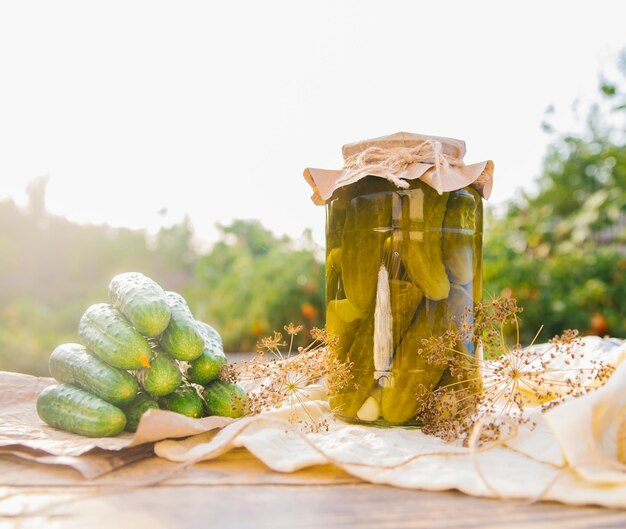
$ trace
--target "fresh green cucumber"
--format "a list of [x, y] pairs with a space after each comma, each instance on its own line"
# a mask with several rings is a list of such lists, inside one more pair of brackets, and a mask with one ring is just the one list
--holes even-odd
[[169, 323], [171, 313], [164, 290], [153, 280], [138, 272], [130, 272], [116, 275], [109, 284], [109, 293], [111, 304], [125, 316], [139, 332], [149, 337], [157, 337], [163, 332]]
[[171, 310], [171, 318], [168, 326], [161, 336], [160, 341], [161, 346], [175, 359], [183, 361], [191, 361], [197, 358], [202, 354], [205, 345], [203, 337], [200, 332], [193, 316], [184, 298], [175, 292], [166, 292], [167, 300]]
[[212, 340], [216, 342], [220, 347], [223, 355], [223, 341], [221, 336], [217, 330], [207, 323], [197, 320], [195, 321], [199, 326], [199, 330], [201, 334], [205, 340]]
[[108, 364], [117, 368], [134, 370], [149, 366], [152, 353], [149, 345], [145, 338], [110, 304], [100, 303], [89, 307], [80, 319], [79, 332], [82, 344], [92, 351]]
[[199, 418], [203, 416], [203, 401], [193, 386], [189, 385], [185, 385], [178, 388], [173, 392], [161, 399], [161, 403], [163, 408], [194, 418]]
[[140, 391], [132, 402], [122, 409], [126, 417], [126, 430], [132, 432], [136, 431], [142, 416], [150, 409], [159, 409], [159, 404], [148, 395], [142, 391]]
[[236, 418], [240, 417], [249, 413], [250, 402], [248, 396], [243, 388], [237, 384], [230, 382], [217, 379], [205, 386], [203, 393], [207, 415], [213, 415]]
[[228, 363], [224, 353], [222, 340], [218, 332], [211, 326], [203, 322], [198, 321], [197, 324], [204, 341], [204, 349], [201, 356], [191, 362], [186, 373], [187, 377], [191, 382], [203, 385], [207, 384], [218, 377], [222, 368]]
[[174, 391], [182, 383], [182, 375], [178, 365], [168, 354], [158, 348], [154, 350], [154, 355], [150, 367], [144, 368], [137, 372], [137, 377], [140, 383], [147, 393], [154, 397], [158, 397], [166, 395]]
[[49, 367], [51, 375], [59, 382], [68, 383], [86, 390], [110, 403], [119, 406], [127, 404], [135, 398], [138, 388], [135, 378], [127, 372], [113, 367], [108, 364], [79, 344], [69, 343], [58, 346], [52, 353], [49, 360]]
[[46, 387], [40, 394], [37, 400], [37, 411], [40, 418], [51, 426], [89, 437], [103, 437], [116, 435], [124, 429], [126, 422], [126, 417], [120, 409], [98, 397], [84, 390], [68, 384], [61, 384]]

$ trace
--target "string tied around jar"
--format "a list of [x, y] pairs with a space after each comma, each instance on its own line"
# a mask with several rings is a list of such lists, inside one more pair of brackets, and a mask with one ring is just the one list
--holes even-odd
[[463, 160], [466, 151], [465, 142], [458, 139], [404, 132], [398, 132], [390, 135], [360, 141], [344, 145], [342, 149], [344, 164], [341, 169], [306, 168], [302, 174], [313, 190], [312, 201], [318, 205], [326, 205], [337, 189], [353, 184], [364, 178], [371, 176], [389, 180], [397, 189], [409, 189], [411, 181], [418, 179], [441, 194], [471, 186], [484, 198], [488, 198], [492, 190], [494, 165], [491, 160], [467, 165]]
[[370, 174], [379, 174], [398, 187], [404, 189], [409, 188], [409, 183], [401, 177], [409, 166], [415, 163], [425, 163], [434, 165], [435, 173], [433, 180], [437, 186], [441, 184], [442, 175], [446, 173], [451, 166], [461, 167], [465, 165], [462, 159], [445, 153], [441, 141], [434, 139], [427, 139], [412, 147], [384, 147], [373, 145], [346, 158], [344, 162], [345, 174], [336, 181], [338, 186], [349, 180], [359, 179]]

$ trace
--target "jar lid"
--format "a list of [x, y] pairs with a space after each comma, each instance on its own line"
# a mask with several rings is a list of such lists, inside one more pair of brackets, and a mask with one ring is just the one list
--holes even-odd
[[466, 146], [465, 141], [453, 138], [434, 136], [403, 132], [393, 134], [372, 139], [361, 140], [353, 143], [347, 144], [342, 147], [342, 153], [345, 160], [352, 156], [362, 152], [368, 148], [375, 146], [385, 149], [391, 149], [399, 147], [416, 147], [429, 141], [438, 141], [441, 145], [443, 154], [453, 158], [462, 160], [466, 152]]
[[466, 150], [464, 141], [451, 138], [400, 132], [386, 136], [355, 142], [343, 146], [344, 167], [340, 170], [330, 170], [306, 168], [303, 175], [314, 191], [312, 199], [317, 205], [324, 205], [336, 189], [353, 183], [369, 175], [387, 179], [392, 182], [399, 188], [407, 188], [410, 180], [419, 179], [441, 193], [461, 189], [470, 185], [476, 189], [483, 198], [488, 198], [491, 192], [494, 166], [491, 160], [466, 166], [463, 160]]

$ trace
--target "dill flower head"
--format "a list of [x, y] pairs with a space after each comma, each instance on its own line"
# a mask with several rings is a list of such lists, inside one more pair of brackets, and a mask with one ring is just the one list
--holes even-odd
[[281, 408], [286, 405], [290, 406], [289, 420], [300, 425], [307, 431], [320, 431], [328, 428], [328, 420], [313, 416], [309, 403], [325, 392], [326, 387], [340, 387], [348, 382], [351, 376], [349, 366], [339, 362], [332, 351], [335, 339], [323, 329], [314, 328], [311, 332], [312, 340], [308, 346], [298, 348], [297, 352], [293, 350], [294, 337], [304, 328], [300, 325], [288, 324], [284, 328], [290, 338], [289, 343], [285, 342], [281, 333], [274, 332], [273, 336], [261, 339], [257, 347], [257, 353], [251, 361], [243, 363], [230, 370], [230, 375], [241, 381], [256, 381], [259, 387], [250, 394], [252, 414]]
[[[418, 403], [416, 419], [422, 424], [423, 431], [449, 441], [460, 439], [466, 442], [480, 425], [479, 443], [503, 439], [518, 425], [530, 422], [526, 411], [530, 408], [545, 411], [566, 399], [578, 397], [602, 385], [612, 374], [613, 368], [599, 360], [585, 359], [578, 331], [567, 330], [540, 346], [534, 345], [539, 333], [527, 348], [520, 344], [519, 315], [522, 311], [513, 298], [493, 298], [468, 309], [441, 335], [423, 339], [415, 353], [443, 374], [436, 388], [419, 386], [415, 395]], [[224, 368], [221, 378], [251, 383], [254, 389], [250, 393], [252, 414], [290, 406], [289, 419], [307, 431], [328, 430], [328, 421], [311, 413], [311, 404], [328, 390], [333, 393], [349, 390], [355, 386], [351, 360], [341, 361], [335, 354], [337, 339], [323, 329], [314, 328], [311, 332], [312, 342], [293, 351], [294, 337], [304, 329], [299, 325], [289, 324], [284, 327], [288, 340], [279, 331], [259, 341], [253, 360]], [[510, 335], [516, 340], [511, 344]]]
[[[473, 312], [467, 311], [461, 323], [441, 336], [424, 340], [419, 353], [431, 363], [448, 362], [448, 367], [438, 387], [433, 392], [418, 391], [416, 397], [420, 405], [418, 412], [424, 431], [448, 440], [467, 439], [473, 432], [476, 424], [481, 423], [481, 442], [492, 441], [508, 435], [513, 426], [530, 422], [525, 411], [532, 407], [544, 411], [560, 403], [565, 399], [578, 397], [603, 384], [615, 369], [599, 360], [585, 360], [578, 331], [569, 329], [542, 346], [534, 346], [541, 329], [528, 347], [522, 347], [519, 338], [519, 315], [521, 311], [513, 298], [501, 298], [478, 304]], [[517, 340], [512, 346], [507, 342], [506, 326], [512, 326]], [[464, 344], [472, 343], [479, 354], [470, 356]]]

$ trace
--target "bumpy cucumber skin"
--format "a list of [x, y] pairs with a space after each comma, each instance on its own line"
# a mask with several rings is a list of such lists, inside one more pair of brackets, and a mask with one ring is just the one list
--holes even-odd
[[248, 396], [243, 388], [237, 384], [228, 381], [216, 380], [205, 386], [202, 394], [204, 399], [207, 415], [214, 416], [212, 415], [227, 417], [238, 418], [248, 414], [250, 405]]
[[203, 416], [204, 408], [203, 400], [192, 386], [181, 386], [172, 393], [162, 398], [161, 401], [163, 408], [193, 418], [199, 418]]
[[127, 372], [113, 367], [108, 364], [79, 344], [69, 343], [58, 346], [52, 353], [49, 360], [49, 372], [59, 383], [68, 383], [86, 390], [112, 404], [119, 406], [127, 404], [133, 400], [137, 394], [138, 386], [133, 376]]
[[109, 295], [112, 305], [124, 315], [140, 333], [149, 337], [157, 337], [163, 332], [169, 323], [171, 313], [164, 290], [153, 280], [138, 272], [129, 272], [117, 275], [112, 279], [109, 285]]
[[201, 334], [205, 341], [210, 340], [215, 342], [219, 345], [221, 353], [216, 354], [223, 354], [223, 343], [222, 338], [218, 331], [210, 325], [204, 322], [197, 320], [196, 322], [199, 326], [200, 335]]
[[146, 340], [115, 308], [108, 304], [102, 303], [90, 306], [82, 316], [79, 323], [79, 333], [82, 344], [111, 366], [123, 369], [136, 370], [148, 365], [152, 354], [149, 344]]
[[182, 375], [178, 365], [168, 354], [161, 350], [156, 349], [150, 367], [144, 368], [137, 372], [137, 377], [141, 385], [147, 393], [154, 397], [159, 397], [172, 393], [175, 389], [179, 387], [182, 381]]
[[202, 385], [205, 385], [218, 377], [222, 368], [228, 363], [224, 353], [222, 340], [218, 332], [209, 325], [203, 322], [198, 321], [197, 325], [203, 337], [205, 345], [201, 356], [191, 362], [187, 370], [186, 375], [191, 382]]
[[196, 321], [183, 297], [174, 292], [166, 292], [166, 296], [171, 312], [171, 318], [168, 326], [163, 333], [159, 341], [161, 345], [173, 358], [183, 361], [192, 361], [201, 356], [205, 346], [204, 340], [196, 324]]
[[141, 418], [149, 409], [159, 409], [158, 403], [145, 393], [140, 391], [133, 401], [122, 409], [126, 417], [126, 430], [134, 433], [137, 429]]
[[85, 436], [92, 437], [100, 437], [115, 436], [123, 430], [126, 424], [126, 417], [120, 409], [109, 403], [84, 390], [68, 384], [60, 384], [47, 387], [40, 394], [37, 400], [37, 411], [40, 418], [51, 426]]

